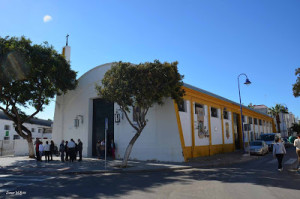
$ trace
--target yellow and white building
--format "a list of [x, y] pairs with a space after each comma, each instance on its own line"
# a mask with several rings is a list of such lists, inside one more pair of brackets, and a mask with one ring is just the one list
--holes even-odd
[[[184, 99], [184, 103], [178, 106], [172, 99], [166, 99], [163, 106], [155, 105], [150, 109], [147, 115], [148, 123], [133, 147], [130, 159], [168, 161], [179, 162], [186, 161], [190, 158], [202, 156], [208, 156], [213, 154], [230, 152], [243, 147], [243, 142], [241, 130], [240, 111], [239, 104], [214, 94], [184, 83], [184, 88], [186, 92]], [[104, 76], [105, 72], [111, 68], [112, 62], [93, 68], [79, 78], [78, 88], [56, 98], [56, 103], [52, 137], [55, 143], [59, 143], [62, 139], [66, 140], [73, 139], [81, 139], [83, 143], [83, 155], [87, 157], [96, 156], [95, 146], [97, 141], [104, 138], [105, 126], [105, 118], [108, 118], [108, 137], [115, 140], [116, 148], [116, 154], [117, 158], [122, 158], [130, 140], [134, 135], [134, 129], [131, 127], [117, 104], [104, 101], [101, 97], [97, 96], [95, 88], [95, 84], [101, 85], [101, 81]], [[267, 115], [265, 115], [245, 107], [243, 109], [244, 119], [245, 127], [244, 139], [247, 146], [248, 141], [254, 139], [262, 133], [272, 133], [274, 125], [272, 118]]]

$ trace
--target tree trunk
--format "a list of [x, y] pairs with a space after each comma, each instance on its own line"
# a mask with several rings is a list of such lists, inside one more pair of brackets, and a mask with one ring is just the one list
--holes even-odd
[[35, 158], [34, 148], [33, 144], [32, 139], [30, 136], [28, 139], [27, 137], [28, 146], [29, 154], [29, 158]]
[[281, 133], [280, 130], [280, 122], [279, 115], [276, 115], [277, 128], [278, 132], [276, 133]]
[[140, 135], [141, 133], [141, 131], [138, 131], [134, 136], [129, 143], [129, 144], [126, 149], [123, 160], [121, 167], [127, 167], [127, 163], [134, 144]]

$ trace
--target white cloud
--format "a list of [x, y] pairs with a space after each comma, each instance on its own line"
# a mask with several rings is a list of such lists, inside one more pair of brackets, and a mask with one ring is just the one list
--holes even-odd
[[43, 20], [45, 23], [51, 21], [52, 19], [53, 18], [49, 15], [45, 15], [43, 18]]

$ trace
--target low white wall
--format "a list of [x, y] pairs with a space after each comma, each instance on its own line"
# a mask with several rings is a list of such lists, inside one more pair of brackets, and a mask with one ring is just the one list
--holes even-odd
[[[29, 155], [28, 144], [27, 140], [21, 139], [19, 140], [14, 140], [14, 155], [17, 156], [27, 156]], [[43, 146], [47, 140], [49, 145], [50, 143], [51, 139], [41, 139], [41, 141], [43, 142]], [[34, 144], [35, 140], [33, 142], [34, 152], [35, 154], [35, 146]], [[55, 143], [56, 145], [59, 143]]]

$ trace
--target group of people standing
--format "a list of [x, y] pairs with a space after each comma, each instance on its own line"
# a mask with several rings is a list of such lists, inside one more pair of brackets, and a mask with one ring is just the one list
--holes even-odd
[[62, 140], [60, 145], [59, 150], [62, 162], [67, 161], [74, 162], [77, 158], [77, 154], [79, 154], [79, 160], [77, 161], [82, 161], [82, 155], [83, 145], [80, 139], [78, 139], [78, 143], [74, 143], [76, 142], [72, 139], [70, 141], [66, 141]]
[[43, 154], [45, 157], [45, 161], [48, 162], [53, 160], [53, 155], [55, 151], [55, 146], [53, 140], [51, 140], [50, 145], [48, 141], [47, 140], [43, 146], [43, 142], [38, 139], [37, 139], [35, 143], [36, 147], [36, 157], [37, 161], [42, 161]]
[[[77, 161], [82, 161], [82, 155], [83, 145], [80, 139], [78, 139], [78, 143], [77, 143], [72, 139], [68, 142], [67, 140], [65, 143], [63, 139], [60, 145], [59, 150], [62, 162], [67, 161], [74, 162], [72, 161], [76, 160], [77, 154], [79, 154], [79, 160]], [[36, 157], [37, 161], [42, 161], [42, 157], [45, 156], [45, 161], [48, 162], [53, 160], [53, 154], [55, 154], [55, 145], [52, 139], [49, 145], [49, 143], [47, 140], [43, 146], [43, 142], [38, 139], [37, 139], [35, 143], [36, 149]]]

